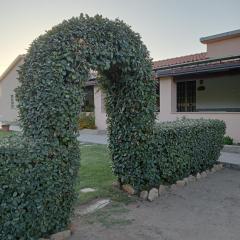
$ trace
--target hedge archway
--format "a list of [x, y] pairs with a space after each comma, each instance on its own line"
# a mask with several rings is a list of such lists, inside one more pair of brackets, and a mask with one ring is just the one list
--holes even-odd
[[155, 83], [152, 77], [152, 68], [148, 50], [142, 42], [139, 34], [133, 32], [129, 26], [119, 20], [112, 21], [100, 16], [90, 17], [82, 15], [79, 17], [75, 17], [56, 26], [38, 38], [31, 44], [20, 72], [19, 80], [21, 85], [17, 90], [17, 96], [19, 103], [20, 121], [23, 128], [24, 137], [34, 143], [31, 151], [32, 155], [37, 154], [38, 158], [42, 156], [47, 163], [51, 163], [54, 170], [50, 177], [50, 181], [55, 181], [57, 191], [51, 194], [55, 202], [54, 213], [57, 217], [48, 216], [47, 222], [51, 222], [51, 230], [63, 227], [67, 223], [74, 196], [74, 185], [78, 170], [79, 154], [79, 147], [77, 137], [80, 108], [83, 101], [83, 86], [88, 79], [90, 70], [96, 70], [98, 74], [98, 84], [106, 95], [106, 106], [109, 140], [109, 147], [112, 159], [114, 172], [123, 183], [131, 183], [137, 190], [151, 181], [153, 168], [149, 162], [151, 158], [151, 146], [153, 128], [155, 117]]

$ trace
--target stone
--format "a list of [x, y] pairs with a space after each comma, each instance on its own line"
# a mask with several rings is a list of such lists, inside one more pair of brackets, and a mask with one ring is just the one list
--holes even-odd
[[182, 180], [178, 180], [176, 183], [177, 188], [178, 187], [182, 187], [186, 185], [186, 182]]
[[213, 167], [215, 170], [216, 171], [220, 170], [219, 169], [218, 165], [216, 164], [214, 164]]
[[188, 178], [184, 178], [183, 181], [185, 181], [185, 184], [188, 184], [189, 183], [189, 179]]
[[177, 188], [176, 184], [172, 184], [170, 188], [172, 191], [176, 190]]
[[112, 184], [113, 187], [120, 188], [120, 185], [119, 181], [114, 181]]
[[84, 216], [84, 215], [92, 213], [106, 206], [111, 202], [110, 199], [102, 199], [104, 200], [100, 200], [84, 209], [81, 210], [77, 212], [77, 215]]
[[205, 171], [207, 175], [208, 173], [209, 175], [210, 171], [208, 169]]
[[223, 167], [223, 164], [217, 164], [215, 167], [216, 171], [220, 171]]
[[216, 171], [217, 170], [213, 167], [211, 170], [211, 173], [215, 173]]
[[50, 239], [53, 240], [64, 240], [68, 239], [71, 235], [71, 231], [70, 230], [66, 230], [66, 231], [59, 232], [55, 234], [51, 235]]
[[141, 199], [146, 200], [148, 199], [148, 191], [141, 191], [140, 196]]
[[148, 196], [148, 200], [151, 201], [155, 200], [158, 196], [158, 189], [154, 188], [152, 188], [149, 192]]
[[135, 193], [135, 191], [133, 187], [129, 184], [124, 184], [123, 186], [122, 184], [122, 189], [126, 192], [131, 195], [134, 195]]
[[204, 170], [201, 174], [202, 179], [203, 178], [206, 178], [207, 176], [207, 174]]
[[68, 227], [71, 232], [72, 235], [75, 231], [76, 233], [77, 227], [77, 225], [72, 222], [73, 223], [70, 223]]
[[199, 173], [197, 173], [196, 178], [198, 180], [202, 179], [201, 178], [201, 174]]
[[189, 183], [190, 182], [192, 182], [196, 181], [196, 177], [192, 175], [191, 174], [188, 178]]
[[223, 164], [218, 164], [220, 170], [224, 169], [223, 168]]
[[166, 186], [162, 185], [160, 185], [159, 188], [159, 195], [160, 195], [166, 191]]
[[84, 188], [79, 191], [83, 193], [95, 192], [96, 190], [92, 188]]

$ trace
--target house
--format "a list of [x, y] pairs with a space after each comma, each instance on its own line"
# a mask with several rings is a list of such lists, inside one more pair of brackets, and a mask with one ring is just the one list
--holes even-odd
[[[153, 62], [153, 68], [157, 82], [157, 92], [160, 96], [157, 105], [160, 105], [160, 110], [157, 114], [157, 121], [171, 121], [181, 117], [194, 118], [204, 118], [224, 120], [227, 127], [226, 134], [232, 137], [235, 142], [240, 142], [240, 29], [238, 30], [224, 33], [206, 37], [200, 39], [201, 43], [206, 44], [207, 48], [206, 52], [158, 61]], [[106, 129], [106, 117], [104, 107], [103, 94], [94, 86], [95, 116], [98, 129]]]
[[[15, 88], [19, 85], [18, 76], [18, 70], [20, 66], [24, 63], [24, 60], [25, 54], [17, 56], [14, 60], [10, 65], [3, 73], [0, 77], [0, 124], [6, 122], [11, 123], [12, 127], [17, 125], [18, 120], [18, 116], [17, 103], [15, 97]], [[93, 87], [96, 83], [93, 81], [89, 80], [86, 84], [85, 89], [85, 93], [86, 93], [84, 105], [82, 108], [83, 111], [88, 112], [93, 112], [94, 110], [94, 98], [93, 93], [94, 95]], [[94, 75], [92, 75], [91, 79], [92, 79]]]
[[[201, 43], [206, 44], [207, 52], [205, 52], [153, 62], [153, 69], [156, 79], [157, 106], [159, 110], [157, 113], [157, 121], [171, 121], [181, 117], [194, 118], [203, 118], [220, 119], [225, 121], [227, 127], [226, 134], [232, 137], [235, 142], [240, 142], [240, 29], [233, 31], [206, 37], [200, 39]], [[0, 87], [1, 91], [0, 98], [0, 121], [14, 121], [17, 117], [17, 113], [13, 90], [17, 85], [17, 75], [16, 71], [23, 61], [22, 55], [17, 58], [3, 74], [0, 78]], [[104, 104], [104, 95], [98, 87], [94, 78], [85, 83], [86, 98], [83, 110], [87, 112], [94, 110], [96, 125], [99, 130], [106, 130], [106, 116]]]
[[16, 58], [10, 65], [3, 73], [0, 77], [0, 122], [10, 121], [11, 122], [16, 122], [17, 120], [17, 112], [14, 89], [19, 85], [19, 83], [17, 79], [18, 78], [18, 74], [17, 70], [19, 69], [19, 66], [23, 64], [24, 60], [24, 55], [20, 55], [16, 57]]
[[226, 134], [232, 137], [236, 142], [240, 142], [240, 29], [238, 30], [201, 38], [200, 41], [207, 46], [207, 52], [155, 62], [154, 67], [155, 74], [160, 83], [160, 111], [158, 114], [158, 121], [174, 120], [180, 117], [195, 118], [204, 118], [224, 120], [227, 127]]

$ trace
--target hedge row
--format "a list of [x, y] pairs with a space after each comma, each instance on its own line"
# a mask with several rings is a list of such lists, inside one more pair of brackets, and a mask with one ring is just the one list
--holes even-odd
[[[223, 139], [225, 131], [225, 122], [218, 120], [213, 120], [199, 119], [195, 120], [185, 119], [175, 121], [156, 124], [154, 128], [153, 134], [149, 134], [149, 140], [148, 145], [145, 145], [145, 161], [138, 161], [138, 155], [134, 155], [130, 150], [127, 155], [130, 161], [124, 162], [118, 161], [118, 166], [115, 162], [115, 173], [120, 177], [123, 184], [130, 184], [138, 191], [151, 188], [157, 186], [162, 183], [165, 184], [169, 184], [188, 176], [191, 174], [196, 174], [212, 167], [218, 160], [223, 143]], [[125, 145], [122, 142], [118, 149]], [[119, 151], [118, 159], [122, 157]], [[141, 146], [141, 142], [137, 144]]]
[[[64, 145], [60, 148], [50, 149], [48, 145], [43, 143], [38, 142], [34, 144], [19, 137], [14, 136], [13, 138], [4, 139], [0, 146], [0, 167], [1, 171], [0, 178], [0, 239], [38, 239], [52, 233], [65, 229], [68, 223], [72, 208], [75, 195], [73, 191], [75, 180], [77, 176], [77, 170], [79, 167], [79, 156], [70, 156], [69, 152], [73, 154], [77, 152], [70, 149], [64, 149]], [[79, 146], [76, 145], [71, 147], [74, 148]]]
[[[132, 180], [139, 185], [137, 171], [141, 170], [141, 163], [148, 160], [151, 153], [146, 151], [152, 135], [155, 116], [155, 94], [155, 82], [152, 76], [152, 65], [148, 50], [142, 41], [140, 35], [132, 31], [131, 27], [119, 20], [110, 20], [98, 15], [92, 17], [81, 15], [62, 22], [33, 41], [29, 48], [19, 72], [19, 86], [16, 90], [16, 98], [18, 102], [19, 118], [24, 136], [29, 143], [32, 139], [34, 144], [30, 143], [31, 147], [27, 147], [19, 152], [16, 158], [20, 165], [15, 167], [15, 158], [9, 157], [3, 159], [3, 180], [8, 185], [6, 179], [16, 167], [16, 177], [10, 181], [12, 187], [2, 192], [9, 198], [13, 193], [15, 198], [22, 195], [17, 191], [17, 186], [22, 185], [24, 196], [25, 206], [29, 214], [21, 214], [21, 220], [12, 212], [15, 208], [14, 198], [5, 204], [8, 213], [4, 218], [6, 225], [9, 220], [16, 219], [15, 226], [11, 225], [3, 232], [8, 233], [11, 227], [19, 229], [15, 236], [19, 236], [20, 232], [26, 236], [37, 236], [41, 233], [53, 232], [65, 225], [69, 218], [74, 192], [73, 183], [75, 179], [75, 167], [79, 161], [79, 149], [77, 145], [77, 134], [79, 126], [79, 116], [83, 102], [83, 88], [89, 78], [89, 72], [94, 71], [98, 72], [97, 80], [106, 93], [110, 146], [115, 173], [119, 175], [123, 173], [120, 168], [128, 167], [128, 171], [132, 172]], [[24, 175], [25, 168], [33, 184], [33, 188], [29, 185], [29, 181]]]
[[[147, 150], [145, 151], [152, 154], [143, 162], [140, 170], [136, 168], [134, 174], [127, 168], [121, 168], [121, 172], [125, 176], [121, 178], [128, 181], [123, 181], [123, 183], [131, 184], [137, 190], [149, 189], [153, 187], [159, 186], [159, 184], [171, 184], [192, 174], [196, 174], [212, 167], [218, 160], [223, 144], [223, 139], [225, 131], [225, 122], [218, 120], [214, 120], [198, 119], [194, 120], [186, 119], [176, 120], [178, 121], [159, 123], [155, 125], [153, 134]], [[138, 179], [139, 184], [135, 184], [136, 182], [132, 176]]]
[[166, 183], [174, 183], [175, 181], [196, 173], [209, 169], [215, 164], [219, 157], [223, 144], [223, 139], [225, 131], [225, 122], [218, 120], [209, 120], [199, 119], [195, 120], [185, 119], [172, 122], [161, 123], [156, 125], [154, 135], [154, 144], [153, 159], [156, 169], [156, 174], [153, 178], [156, 183], [159, 184], [159, 182]]
[[152, 77], [152, 65], [148, 50], [137, 33], [133, 32], [129, 26], [119, 20], [110, 21], [98, 15], [94, 17], [80, 15], [80, 17], [65, 21], [35, 40], [31, 45], [19, 73], [20, 86], [16, 89], [19, 111], [19, 117], [23, 130], [24, 136], [0, 145], [0, 239], [35, 239], [62, 229], [67, 225], [71, 211], [75, 194], [74, 184], [76, 180], [80, 156], [77, 134], [79, 122], [78, 118], [83, 100], [83, 88], [89, 76], [89, 70], [96, 70], [99, 74], [98, 80], [99, 84], [106, 94], [106, 105], [109, 139], [109, 146], [112, 158], [114, 172], [122, 183], [130, 183], [137, 189], [157, 184], [161, 181], [170, 182], [211, 166], [218, 158], [224, 132], [224, 123], [219, 121], [205, 120], [185, 121], [160, 125], [154, 129], [155, 113], [155, 81]]

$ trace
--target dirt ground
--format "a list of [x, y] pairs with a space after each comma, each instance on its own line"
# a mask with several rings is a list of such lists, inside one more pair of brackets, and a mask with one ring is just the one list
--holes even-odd
[[174, 191], [168, 192], [163, 196], [151, 203], [138, 201], [127, 206], [114, 204], [88, 216], [80, 217], [76, 217], [74, 221], [76, 229], [74, 235], [69, 239], [74, 240], [169, 240], [240, 240], [240, 171], [236, 170], [225, 169], [211, 175], [206, 178]]

